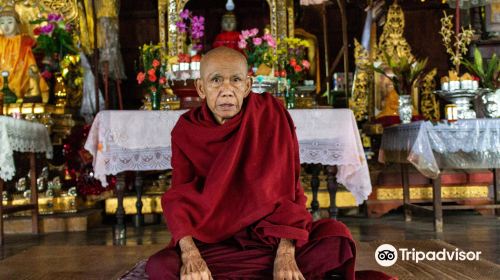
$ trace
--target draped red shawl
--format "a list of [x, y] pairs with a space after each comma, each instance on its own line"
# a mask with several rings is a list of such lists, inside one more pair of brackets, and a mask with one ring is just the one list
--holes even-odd
[[216, 243], [229, 238], [249, 226], [262, 238], [288, 238], [297, 240], [297, 247], [307, 242], [312, 219], [305, 206], [306, 198], [299, 182], [300, 164], [297, 139], [293, 122], [285, 108], [272, 95], [251, 93], [245, 99], [240, 113], [221, 125], [216, 122], [206, 103], [183, 114], [172, 131], [172, 165], [173, 171], [172, 188], [166, 192], [162, 198], [162, 205], [166, 222], [173, 236], [171, 245], [175, 245], [182, 237], [190, 235], [194, 238], [206, 243]]

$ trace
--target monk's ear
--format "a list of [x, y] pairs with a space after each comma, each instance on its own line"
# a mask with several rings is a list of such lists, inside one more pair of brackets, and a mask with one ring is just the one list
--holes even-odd
[[205, 95], [203, 84], [203, 82], [200, 78], [195, 80], [195, 84], [196, 90], [201, 99], [205, 99], [206, 97], [206, 93]]
[[247, 76], [246, 82], [245, 87], [246, 85], [245, 93], [244, 97], [247, 97], [249, 94], [250, 93], [253, 82], [253, 78], [251, 76]]

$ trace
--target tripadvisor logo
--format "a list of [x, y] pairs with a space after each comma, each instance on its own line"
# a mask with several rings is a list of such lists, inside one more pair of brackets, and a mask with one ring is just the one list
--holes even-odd
[[463, 251], [457, 248], [453, 250], [444, 249], [437, 251], [421, 251], [414, 249], [402, 248], [396, 249], [392, 244], [382, 244], [375, 250], [375, 259], [379, 265], [386, 267], [394, 265], [399, 258], [402, 261], [411, 261], [417, 263], [421, 261], [475, 261], [479, 260], [479, 256], [483, 252], [479, 251]]

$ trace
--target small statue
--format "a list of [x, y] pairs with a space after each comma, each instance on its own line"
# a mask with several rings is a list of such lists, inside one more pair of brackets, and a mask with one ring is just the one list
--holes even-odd
[[41, 92], [40, 85], [40, 76], [37, 65], [31, 65], [28, 70], [29, 76], [30, 77], [28, 90], [23, 99], [23, 102], [28, 103], [38, 103], [42, 102]]
[[15, 188], [17, 191], [21, 192], [25, 191], [27, 187], [26, 182], [26, 178], [22, 177], [24, 178], [20, 178], [15, 184]]
[[235, 14], [231, 12], [228, 12], [223, 15], [221, 23], [222, 32], [217, 35], [213, 44], [212, 45], [213, 48], [218, 48], [216, 47], [224, 46], [240, 51], [238, 46], [239, 38], [240, 33], [236, 31], [237, 23]]
[[7, 191], [3, 191], [2, 194], [2, 201], [8, 201], [8, 195]]
[[[10, 72], [9, 79], [9, 86], [19, 99], [22, 99], [29, 90], [30, 84], [29, 67], [36, 65], [36, 63], [32, 50], [35, 40], [28, 36], [24, 36], [20, 34], [20, 26], [21, 22], [19, 16], [12, 6], [5, 6], [0, 13], [0, 29], [2, 33], [0, 37], [0, 70]], [[48, 102], [48, 96], [49, 88], [44, 79], [39, 79], [39, 85], [43, 102]], [[0, 89], [3, 85], [3, 81], [0, 80]]]

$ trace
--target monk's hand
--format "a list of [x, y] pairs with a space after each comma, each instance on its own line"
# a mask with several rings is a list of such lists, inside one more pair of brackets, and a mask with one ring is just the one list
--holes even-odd
[[203, 259], [191, 236], [186, 236], [179, 241], [179, 245], [181, 249], [181, 256], [182, 264], [180, 272], [180, 280], [211, 280], [213, 279], [206, 263]]
[[297, 265], [295, 258], [295, 247], [292, 240], [286, 239], [281, 239], [277, 252], [276, 257], [274, 263], [274, 267], [273, 276], [274, 280], [305, 280]]

